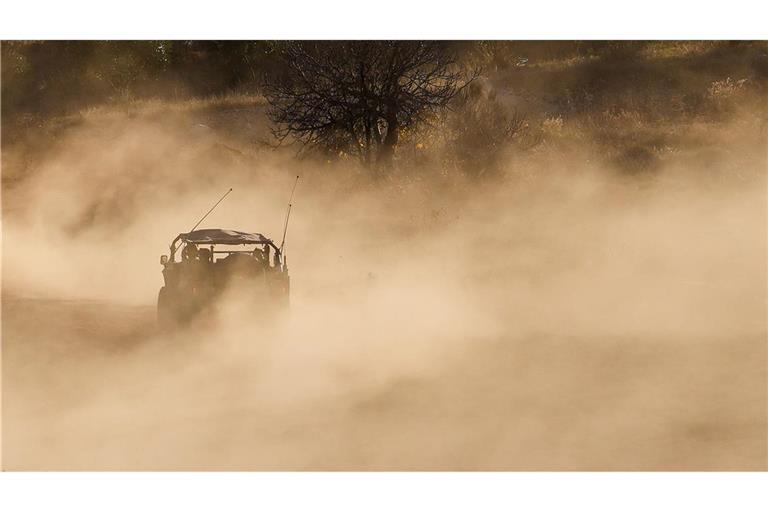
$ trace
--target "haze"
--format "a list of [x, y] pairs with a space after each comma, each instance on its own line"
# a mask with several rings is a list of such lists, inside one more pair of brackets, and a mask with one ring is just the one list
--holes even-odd
[[[212, 107], [191, 101], [156, 100], [110, 105], [80, 113], [49, 147], [34, 152], [34, 172], [3, 187], [2, 333], [3, 381], [2, 463], [9, 470], [762, 470], [768, 466], [766, 392], [766, 143], [764, 85], [755, 93], [763, 110], [740, 110], [716, 123], [683, 125], [690, 144], [672, 151], [647, 172], [625, 172], [617, 163], [596, 158], [591, 133], [572, 140], [561, 120], [548, 120], [549, 143], [502, 155], [499, 175], [487, 180], [445, 171], [435, 160], [405, 161], [386, 179], [371, 179], [352, 161], [296, 157], [294, 149], [264, 150], [238, 132], [240, 100]], [[233, 300], [218, 318], [169, 335], [155, 327], [155, 303], [162, 280], [159, 258], [176, 234], [187, 231], [229, 187], [235, 189], [202, 226], [257, 231], [279, 241], [287, 200], [296, 175], [300, 175], [286, 245], [292, 284], [291, 309], [279, 318], [261, 318]], [[256, 101], [244, 111], [261, 120], [254, 130], [264, 136], [263, 105]], [[4, 166], [29, 148], [3, 145]]]

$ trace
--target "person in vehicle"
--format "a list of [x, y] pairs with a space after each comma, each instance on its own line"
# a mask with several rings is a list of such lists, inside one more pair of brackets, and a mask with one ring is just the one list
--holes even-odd
[[265, 264], [264, 253], [262, 249], [257, 248], [253, 250], [252, 254], [253, 258], [259, 267], [260, 266], [264, 266]]
[[271, 252], [270, 247], [268, 244], [264, 244], [262, 251], [262, 258], [264, 265], [267, 270], [270, 270]]
[[198, 256], [195, 265], [194, 278], [196, 282], [196, 288], [205, 293], [212, 291], [214, 286], [214, 266], [212, 249], [204, 248], [198, 249]]
[[193, 261], [197, 259], [198, 253], [198, 249], [196, 245], [188, 243], [184, 248], [182, 252], [182, 261]]
[[188, 242], [182, 251], [182, 264], [179, 269], [179, 277], [180, 287], [192, 293], [195, 293], [197, 279], [196, 276], [196, 267], [198, 252], [197, 246]]
[[198, 250], [198, 255], [197, 257], [199, 261], [206, 263], [212, 263], [212, 251], [207, 248], [203, 248]]

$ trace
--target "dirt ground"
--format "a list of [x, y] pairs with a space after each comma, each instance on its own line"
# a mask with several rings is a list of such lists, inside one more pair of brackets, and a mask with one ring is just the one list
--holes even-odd
[[406, 374], [384, 379], [369, 379], [348, 368], [334, 376], [334, 390], [302, 390], [302, 399], [294, 403], [274, 397], [281, 387], [293, 387], [304, 376], [293, 367], [277, 376], [262, 367], [271, 355], [258, 338], [240, 340], [264, 348], [266, 353], [252, 359], [222, 359], [211, 339], [161, 340], [154, 335], [154, 308], [90, 302], [35, 300], [4, 296], [3, 301], [4, 376], [3, 459], [8, 470], [215, 470], [219, 469], [342, 470], [756, 470], [766, 469], [765, 340], [762, 336], [701, 339], [585, 338], [542, 334], [528, 338], [475, 339], [472, 353], [444, 358], [429, 374]]

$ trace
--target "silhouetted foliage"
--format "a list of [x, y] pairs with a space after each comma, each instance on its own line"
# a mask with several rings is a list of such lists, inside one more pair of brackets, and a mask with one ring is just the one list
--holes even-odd
[[265, 93], [270, 106], [268, 115], [277, 126], [274, 133], [281, 141], [292, 137], [306, 145], [319, 146], [327, 150], [359, 155], [366, 164], [389, 165], [402, 132], [436, 116], [477, 73], [463, 73], [447, 43], [434, 42], [383, 41], [354, 41], [329, 44], [322, 42], [297, 42], [283, 44], [279, 50], [285, 70], [268, 78], [265, 85]]
[[448, 116], [442, 130], [446, 143], [443, 160], [446, 166], [457, 168], [465, 174], [475, 178], [496, 175], [503, 167], [505, 153], [518, 146], [515, 142], [521, 142], [528, 123], [523, 116], [515, 111], [511, 111], [499, 102], [494, 93], [489, 91], [478, 82], [465, 89], [457, 98], [453, 110]]
[[51, 115], [100, 104], [122, 97], [142, 98], [195, 97], [227, 93], [242, 87], [256, 87], [264, 73], [272, 72], [269, 42], [259, 41], [10, 41], [2, 43], [2, 80], [3, 116], [10, 116], [22, 114]]
[[[679, 123], [723, 122], [738, 118], [765, 118], [768, 87], [768, 45], [763, 41], [472, 41], [449, 42], [373, 41], [278, 42], [260, 41], [2, 41], [2, 147], [28, 148], [17, 155], [41, 155], [69, 123], [77, 123], [79, 112], [110, 103], [131, 110], [143, 99], [214, 99], [190, 104], [190, 108], [217, 111], [216, 100], [244, 92], [237, 101], [254, 103], [239, 114], [254, 131], [242, 137], [250, 143], [261, 139], [270, 127], [263, 115], [261, 94], [267, 97], [272, 130], [280, 139], [299, 142], [306, 150], [328, 155], [359, 157], [369, 167], [388, 167], [397, 148], [398, 160], [422, 172], [428, 167], [478, 178], [496, 175], [523, 161], [520, 154], [539, 149], [568, 151], [574, 140], [594, 145], [596, 158], [624, 172], [646, 172], [683, 146], [686, 132]], [[4, 180], [12, 166], [20, 177], [33, 162], [26, 156], [9, 165], [9, 152], [4, 153]], [[481, 66], [485, 79], [465, 88]]]

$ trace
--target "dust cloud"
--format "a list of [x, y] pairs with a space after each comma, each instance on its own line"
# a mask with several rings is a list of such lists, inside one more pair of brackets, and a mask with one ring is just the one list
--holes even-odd
[[[87, 116], [43, 157], [35, 174], [3, 194], [3, 467], [12, 470], [306, 470], [653, 470], [766, 469], [766, 201], [764, 148], [744, 147], [755, 159], [739, 173], [701, 177], [684, 157], [666, 165], [663, 173], [643, 177], [619, 175], [611, 169], [577, 159], [556, 161], [534, 155], [522, 165], [535, 172], [482, 185], [425, 171], [425, 179], [370, 181], [352, 166], [301, 161], [281, 152], [255, 151], [178, 111], [150, 117], [117, 111]], [[286, 203], [295, 174], [301, 174], [286, 246], [293, 290], [288, 314], [264, 319], [233, 303], [216, 319], [167, 336], [155, 329], [155, 299], [162, 282], [159, 260], [176, 234], [187, 231], [226, 189], [235, 189], [203, 226], [259, 231], [279, 240]]]

